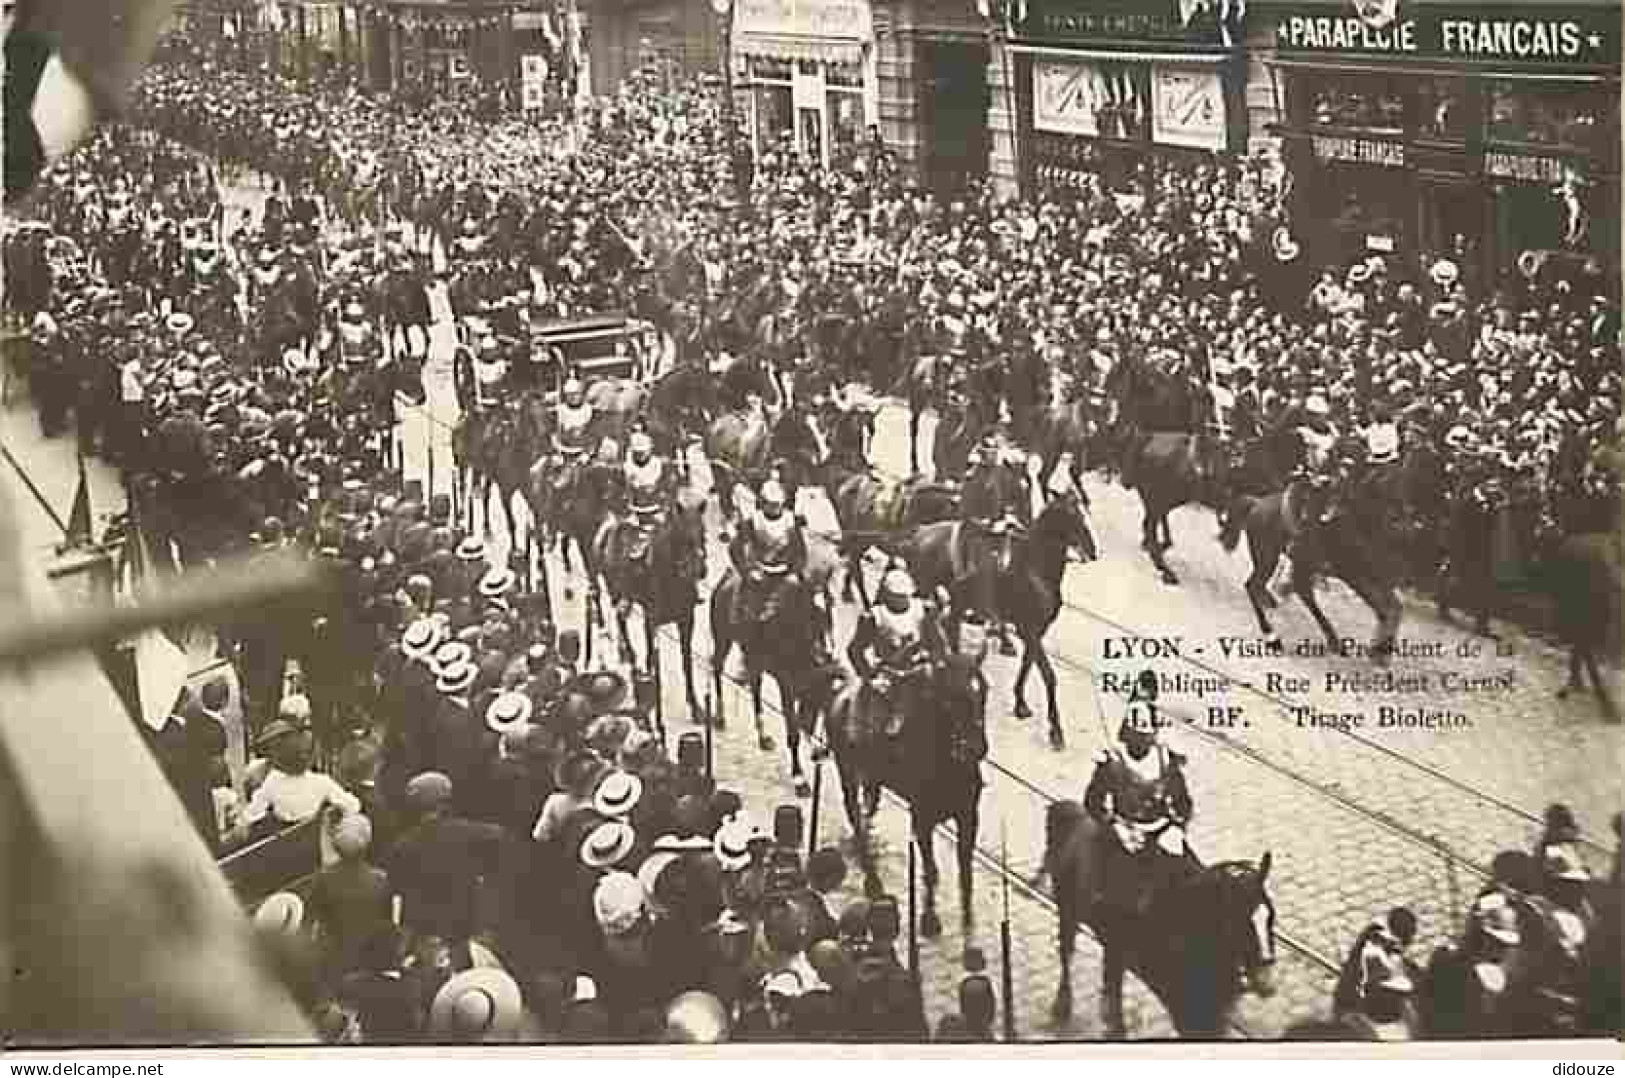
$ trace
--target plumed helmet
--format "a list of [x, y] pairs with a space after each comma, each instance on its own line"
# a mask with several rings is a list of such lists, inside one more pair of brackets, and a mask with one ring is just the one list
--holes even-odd
[[770, 480], [761, 487], [760, 498], [764, 506], [782, 507], [786, 504], [787, 496], [782, 484], [775, 480]]
[[915, 594], [915, 582], [907, 570], [903, 568], [893, 568], [886, 573], [882, 580], [882, 590], [886, 595], [904, 598], [912, 598]]

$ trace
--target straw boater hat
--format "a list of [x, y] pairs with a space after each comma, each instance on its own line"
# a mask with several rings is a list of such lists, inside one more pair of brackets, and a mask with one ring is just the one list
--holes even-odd
[[443, 634], [439, 622], [429, 618], [422, 618], [409, 625], [403, 634], [401, 641], [401, 651], [408, 659], [422, 659], [433, 653], [443, 640]]
[[1432, 280], [1441, 287], [1451, 287], [1459, 278], [1460, 270], [1454, 261], [1442, 259], [1433, 264], [1429, 272]]
[[513, 1038], [519, 1031], [523, 1011], [519, 986], [510, 975], [501, 969], [473, 968], [455, 975], [436, 994], [430, 1008], [429, 1029], [433, 1038], [466, 1043], [500, 1041]]
[[504, 692], [494, 698], [486, 710], [486, 723], [488, 728], [499, 735], [521, 729], [527, 725], [533, 712], [533, 704], [529, 697], [522, 693], [514, 692]]
[[452, 667], [472, 662], [474, 657], [473, 649], [469, 644], [461, 640], [449, 640], [440, 644], [434, 652], [431, 662], [439, 674]]
[[495, 599], [506, 595], [516, 584], [517, 578], [513, 571], [505, 567], [493, 567], [487, 571], [478, 583], [478, 592], [487, 599]]
[[714, 850], [723, 871], [739, 871], [749, 866], [751, 860], [750, 845], [755, 837], [754, 830], [748, 822], [737, 815], [726, 821], [717, 831], [714, 837]]
[[451, 695], [463, 692], [470, 688], [478, 676], [478, 668], [471, 662], [463, 662], [445, 668], [437, 678], [436, 687], [440, 693]]
[[608, 773], [600, 779], [593, 800], [593, 809], [601, 815], [610, 818], [620, 818], [629, 814], [641, 798], [643, 783], [639, 776], [623, 771], [616, 770]]
[[471, 536], [464, 539], [457, 545], [455, 553], [458, 559], [467, 562], [475, 562], [484, 559], [486, 555], [486, 548], [484, 542], [479, 537]]
[[622, 861], [631, 851], [635, 843], [635, 833], [629, 825], [620, 820], [610, 820], [599, 824], [583, 840], [580, 850], [581, 861], [589, 868], [602, 869], [613, 867]]

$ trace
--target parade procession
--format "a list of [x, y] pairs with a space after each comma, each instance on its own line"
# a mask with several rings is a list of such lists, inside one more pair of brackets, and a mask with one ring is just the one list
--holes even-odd
[[[0, 330], [0, 822], [0, 856], [23, 911], [9, 1038], [22, 1045], [952, 1043], [1150, 1039], [1379, 1041], [1620, 1037], [1621, 639], [1620, 5], [1591, 0], [1540, 9], [1438, 0], [590, 0], [185, 4], [149, 29], [144, 67], [84, 45], [86, 0], [7, 5], [4, 323]], [[47, 99], [96, 119], [66, 136], [47, 121]]]

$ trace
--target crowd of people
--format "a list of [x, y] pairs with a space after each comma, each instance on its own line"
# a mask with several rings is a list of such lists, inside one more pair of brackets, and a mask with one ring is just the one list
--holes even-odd
[[[27, 371], [48, 434], [74, 413], [81, 445], [120, 464], [159, 572], [239, 551], [302, 549], [339, 567], [348, 600], [313, 623], [246, 622], [221, 629], [241, 676], [256, 757], [240, 799], [217, 765], [218, 747], [177, 738], [158, 746], [200, 828], [224, 853], [285, 827], [323, 821], [332, 855], [307, 888], [264, 900], [255, 918], [286, 955], [307, 1010], [330, 1040], [921, 1038], [929, 1035], [919, 985], [899, 957], [897, 900], [837, 902], [845, 865], [833, 847], [805, 853], [799, 809], [748, 805], [719, 785], [694, 734], [667, 749], [648, 727], [649, 685], [611, 670], [582, 670], [579, 637], [559, 630], [523, 556], [496, 557], [458, 521], [451, 499], [401, 476], [396, 405], [422, 403], [429, 325], [451, 314], [485, 319], [476, 349], [525, 368], [525, 321], [621, 308], [659, 316], [682, 363], [742, 349], [790, 369], [812, 362], [884, 389], [929, 353], [1036, 373], [997, 381], [1011, 412], [1139, 363], [1202, 388], [1222, 429], [1241, 441], [1304, 428], [1377, 462], [1426, 446], [1460, 476], [1453, 499], [1498, 484], [1537, 521], [1558, 519], [1564, 494], [1610, 471], [1620, 405], [1618, 308], [1600, 271], [1509, 273], [1469, 292], [1462, 267], [1444, 256], [1374, 257], [1311, 278], [1291, 233], [1279, 171], [1263, 158], [1144, 170], [1131, 190], [1092, 186], [1002, 201], [983, 185], [944, 200], [907, 181], [878, 141], [840, 172], [822, 171], [782, 145], [750, 159], [701, 89], [654, 101], [630, 91], [581, 118], [532, 123], [299, 84], [253, 69], [171, 63], [148, 72], [127, 126], [105, 129], [43, 179], [33, 222], [8, 238], [8, 307], [32, 329]], [[990, 1039], [996, 1004], [987, 974], [973, 968], [939, 1036]], [[228, 182], [270, 186], [264, 210], [236, 210], [224, 194]]]

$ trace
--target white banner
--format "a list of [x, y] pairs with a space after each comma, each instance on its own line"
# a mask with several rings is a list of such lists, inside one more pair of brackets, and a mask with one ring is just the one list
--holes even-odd
[[1226, 122], [1222, 78], [1216, 69], [1158, 65], [1152, 69], [1153, 139], [1159, 143], [1222, 151], [1226, 144]]
[[541, 110], [545, 105], [545, 84], [526, 80], [521, 85], [521, 106], [523, 110]]
[[1105, 80], [1099, 68], [1092, 64], [1034, 61], [1033, 69], [1034, 128], [1038, 130], [1093, 137], [1099, 135], [1097, 114], [1107, 100]]
[[526, 54], [521, 57], [521, 78], [523, 83], [542, 83], [546, 81], [548, 74], [548, 62], [542, 54]]

